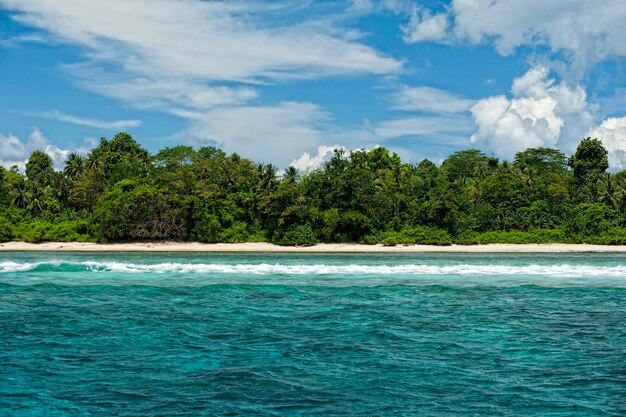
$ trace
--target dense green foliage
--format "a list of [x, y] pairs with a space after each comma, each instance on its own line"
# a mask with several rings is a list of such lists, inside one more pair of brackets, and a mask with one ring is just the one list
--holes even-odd
[[501, 162], [476, 150], [459, 151], [448, 157], [439, 168], [427, 159], [417, 164], [406, 163], [383, 148], [347, 153], [338, 149], [331, 159], [318, 169], [302, 173], [291, 167], [280, 175], [273, 164], [256, 163], [211, 147], [196, 149], [184, 146], [164, 149], [152, 156], [127, 133], [120, 133], [110, 140], [105, 139], [85, 157], [74, 153], [69, 156], [62, 172], [56, 172], [49, 156], [40, 151], [34, 152], [26, 164], [24, 176], [15, 167], [9, 170], [0, 167], [0, 241], [21, 240], [30, 242], [51, 241], [188, 240], [203, 242], [233, 242], [268, 241], [283, 245], [310, 245], [320, 242], [358, 242], [370, 244], [437, 244], [583, 242], [603, 244], [626, 244], [626, 172], [607, 174], [607, 153], [598, 139], [585, 138], [569, 159], [558, 150], [545, 148], [528, 149], [516, 155], [513, 162]]

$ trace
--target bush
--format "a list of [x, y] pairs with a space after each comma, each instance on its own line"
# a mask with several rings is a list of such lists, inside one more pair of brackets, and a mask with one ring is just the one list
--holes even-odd
[[377, 235], [369, 235], [364, 238], [363, 243], [369, 244], [380, 243], [386, 246], [394, 246], [399, 244], [406, 245], [420, 244], [429, 245], [452, 245], [452, 238], [446, 231], [437, 228], [422, 226], [416, 226], [414, 227], [404, 227], [400, 232], [392, 231], [388, 231], [382, 232]]
[[79, 220], [77, 221], [66, 221], [53, 225], [50, 230], [46, 233], [45, 240], [61, 242], [67, 242], [74, 241], [83, 242], [91, 240], [88, 232], [89, 226], [89, 222], [85, 220]]
[[222, 231], [220, 235], [220, 242], [231, 243], [242, 243], [248, 241], [248, 232], [246, 223], [240, 222], [234, 222], [231, 226]]
[[13, 226], [6, 218], [2, 217], [0, 217], [0, 242], [10, 241], [13, 238], [14, 234], [14, 230]]
[[193, 231], [193, 235], [197, 241], [205, 243], [215, 243], [219, 242], [220, 238], [220, 234], [222, 227], [217, 216], [213, 215], [205, 214], [197, 222]]
[[559, 243], [567, 242], [566, 236], [563, 230], [559, 229], [535, 229], [527, 232], [519, 231], [508, 231], [510, 232], [496, 231], [486, 232], [475, 236], [473, 243], [483, 244], [498, 243], [516, 244], [541, 243]]
[[584, 243], [602, 245], [626, 245], [626, 228], [616, 227], [611, 229], [604, 234], [599, 236], [590, 236], [584, 239]]
[[37, 220], [27, 223], [23, 223], [19, 224], [16, 228], [16, 234], [15, 238], [30, 243], [38, 243], [47, 240], [46, 238], [48, 231], [52, 228], [52, 224], [48, 222], [39, 220]]
[[478, 243], [477, 240], [479, 233], [471, 230], [460, 230], [454, 238], [454, 243], [461, 245], [473, 245]]
[[397, 233], [396, 232], [392, 232], [388, 234], [386, 234], [388, 235], [379, 242], [385, 246], [395, 246], [402, 242], [402, 243], [407, 244], [405, 240]]
[[283, 237], [274, 242], [275, 243], [280, 245], [289, 246], [308, 246], [317, 244], [319, 242], [314, 233], [310, 225], [300, 225], [291, 228], [286, 232], [284, 233]]

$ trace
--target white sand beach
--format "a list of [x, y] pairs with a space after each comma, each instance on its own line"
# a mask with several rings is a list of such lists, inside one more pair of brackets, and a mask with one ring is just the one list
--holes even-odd
[[268, 243], [207, 244], [188, 242], [153, 242], [131, 243], [111, 243], [105, 244], [70, 242], [48, 242], [36, 244], [21, 242], [6, 242], [0, 244], [0, 251], [40, 251], [115, 252], [278, 252], [301, 253], [431, 253], [439, 252], [444, 253], [540, 253], [563, 252], [626, 252], [626, 246], [591, 245], [585, 244], [498, 244], [441, 246], [425, 245], [392, 246], [351, 244], [320, 244], [312, 246], [294, 247], [280, 246]]

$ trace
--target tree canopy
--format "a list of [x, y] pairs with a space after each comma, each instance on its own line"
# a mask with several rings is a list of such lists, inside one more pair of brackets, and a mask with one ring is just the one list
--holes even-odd
[[413, 163], [402, 161], [398, 155], [382, 147], [350, 152], [338, 150], [318, 169], [302, 172], [290, 167], [283, 171], [272, 164], [257, 162], [212, 147], [194, 148], [187, 146], [166, 148], [152, 155], [127, 133], [119, 133], [111, 139], [104, 138], [88, 155], [70, 154], [61, 172], [55, 171], [50, 157], [42, 151], [35, 151], [26, 163], [24, 175], [17, 171], [0, 168], [0, 240], [89, 240], [98, 241], [171, 239], [210, 242], [266, 241], [288, 245], [304, 245], [319, 242], [350, 242], [394, 244], [428, 243], [432, 244], [508, 242], [565, 242], [626, 243], [626, 173], [607, 174], [607, 152], [598, 139], [585, 138], [569, 160], [559, 149], [533, 148], [517, 153], [512, 162], [502, 161], [475, 149], [453, 152], [439, 167], [429, 160]]

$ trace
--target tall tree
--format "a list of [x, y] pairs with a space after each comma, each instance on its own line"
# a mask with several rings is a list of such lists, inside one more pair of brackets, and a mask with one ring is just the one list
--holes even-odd
[[520, 152], [515, 155], [514, 162], [522, 171], [526, 170], [527, 173], [530, 170], [534, 171], [537, 175], [544, 175], [548, 173], [555, 173], [561, 175], [566, 174], [568, 161], [567, 158], [560, 150], [541, 147], [539, 148], [530, 148]]
[[26, 175], [29, 181], [42, 185], [48, 185], [54, 172], [52, 157], [39, 150], [37, 150], [32, 153], [25, 166]]
[[79, 177], [83, 173], [85, 166], [85, 161], [83, 157], [76, 152], [72, 152], [69, 156], [65, 163], [64, 173], [69, 179], [73, 180]]
[[569, 159], [568, 164], [573, 170], [574, 180], [575, 184], [579, 186], [598, 179], [605, 172], [609, 165], [608, 162], [607, 151], [602, 144], [600, 140], [593, 138], [587, 137], [579, 144], [575, 153]]

